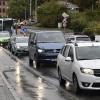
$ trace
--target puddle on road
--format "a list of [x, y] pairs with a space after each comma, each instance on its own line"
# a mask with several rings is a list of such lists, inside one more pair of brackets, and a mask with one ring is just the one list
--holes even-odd
[[15, 89], [15, 90], [19, 96], [22, 100], [33, 100], [33, 97], [36, 100], [53, 100], [51, 99], [56, 100], [67, 100], [65, 99], [61, 97], [60, 98], [57, 92], [59, 90], [54, 86], [46, 81], [42, 80], [43, 79], [37, 76], [35, 76], [29, 72], [25, 69], [24, 69], [19, 65], [21, 64], [17, 62], [16, 65], [15, 69], [17, 70], [11, 72], [7, 72], [5, 73], [7, 76], [9, 81]]

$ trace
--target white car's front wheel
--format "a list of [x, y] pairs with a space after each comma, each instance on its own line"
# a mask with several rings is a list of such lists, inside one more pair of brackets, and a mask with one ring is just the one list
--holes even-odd
[[65, 86], [66, 82], [67, 81], [63, 79], [61, 74], [61, 70], [59, 69], [58, 68], [58, 73], [60, 86], [66, 87]]
[[77, 78], [75, 74], [73, 77], [73, 89], [74, 93], [78, 94], [80, 90], [79, 84]]

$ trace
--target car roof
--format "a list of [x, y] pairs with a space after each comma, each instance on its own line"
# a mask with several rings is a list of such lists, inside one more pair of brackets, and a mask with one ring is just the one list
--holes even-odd
[[0, 31], [0, 34], [9, 34], [9, 31]]
[[69, 38], [73, 38], [80, 37], [89, 37], [86, 35], [65, 35]]
[[[76, 46], [79, 47], [92, 46], [100, 46], [100, 42], [95, 42], [89, 41], [91, 42], [80, 42], [72, 43], [68, 43], [68, 45]], [[66, 45], [67, 45], [67, 44], [66, 43]]]
[[31, 33], [38, 33], [36, 34], [41, 33], [54, 33], [52, 32], [59, 33], [64, 33], [62, 31], [52, 30], [32, 30]]

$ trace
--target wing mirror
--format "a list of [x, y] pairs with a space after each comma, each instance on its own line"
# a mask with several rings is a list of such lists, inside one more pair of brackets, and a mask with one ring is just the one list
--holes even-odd
[[34, 45], [37, 43], [34, 41], [29, 42]]
[[72, 61], [71, 57], [66, 57], [65, 61]]

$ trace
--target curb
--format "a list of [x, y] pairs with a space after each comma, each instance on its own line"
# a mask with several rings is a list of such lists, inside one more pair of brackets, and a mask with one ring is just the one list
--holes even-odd
[[7, 80], [4, 76], [2, 72], [0, 74], [2, 78], [8, 89], [11, 93], [15, 100], [21, 100], [15, 92], [15, 91], [11, 86], [9, 83], [8, 81], [7, 83]]

